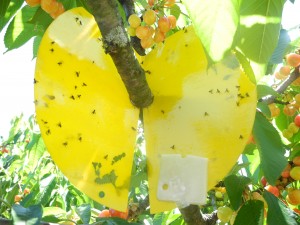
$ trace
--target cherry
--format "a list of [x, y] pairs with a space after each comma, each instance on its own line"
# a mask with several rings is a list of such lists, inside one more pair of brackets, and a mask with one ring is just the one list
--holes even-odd
[[148, 25], [153, 25], [156, 21], [156, 12], [153, 10], [150, 9], [146, 11], [143, 16], [143, 21]]
[[134, 28], [136, 28], [140, 26], [141, 22], [141, 20], [137, 14], [133, 14], [129, 16], [128, 21], [129, 25]]
[[290, 176], [295, 180], [300, 180], [300, 166], [297, 166], [293, 167], [290, 171]]
[[107, 209], [102, 210], [99, 214], [99, 217], [102, 218], [111, 217], [111, 214], [109, 210]]
[[293, 67], [296, 67], [300, 65], [300, 55], [299, 55], [295, 53], [291, 53], [287, 55], [286, 54], [286, 58], [285, 56], [287, 64]]
[[227, 206], [222, 206], [224, 207], [219, 207], [217, 211], [217, 215], [220, 221], [224, 223], [226, 223], [230, 221], [231, 217], [233, 214], [233, 210]]
[[279, 196], [279, 190], [276, 186], [268, 185], [264, 188], [267, 190], [267, 191], [273, 194], [277, 197]]
[[296, 166], [300, 166], [300, 156], [296, 156], [295, 158], [294, 156], [293, 162]]
[[300, 127], [300, 114], [299, 114], [295, 116], [294, 121], [295, 125], [299, 127]]

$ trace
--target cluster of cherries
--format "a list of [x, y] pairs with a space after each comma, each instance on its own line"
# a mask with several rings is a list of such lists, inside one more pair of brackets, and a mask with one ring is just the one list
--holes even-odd
[[130, 15], [128, 19], [129, 26], [127, 30], [130, 36], [137, 36], [141, 41], [141, 46], [145, 49], [152, 47], [155, 43], [159, 43], [164, 41], [166, 37], [167, 32], [176, 27], [177, 20], [175, 16], [171, 15], [165, 16], [163, 13], [163, 9], [173, 7], [175, 4], [175, 0], [148, 0], [148, 7], [143, 13], [141, 17], [136, 14]]
[[55, 0], [25, 0], [28, 5], [32, 7], [38, 6], [40, 5], [42, 9], [46, 12], [54, 19], [56, 18], [64, 12], [66, 12], [65, 11], [64, 7], [62, 3]]
[[[282, 135], [287, 139], [288, 139], [292, 138], [294, 134], [298, 133], [300, 125], [300, 114], [297, 113], [300, 108], [300, 95], [299, 93], [294, 95], [290, 93], [286, 93], [284, 97], [284, 99], [286, 103], [283, 108], [283, 113], [287, 116], [293, 117], [293, 122], [290, 123], [287, 127], [287, 128], [282, 131]], [[280, 69], [276, 72], [274, 74], [275, 79], [280, 80], [284, 80], [288, 78], [291, 72], [291, 69], [298, 69], [299, 71], [300, 61], [300, 55], [295, 53], [291, 53], [287, 55], [286, 54], [285, 60], [286, 58], [286, 65], [280, 67]], [[269, 107], [272, 119], [273, 118], [279, 116], [281, 112], [280, 108], [274, 103], [273, 103], [269, 105]], [[291, 84], [294, 86], [300, 86], [300, 78], [298, 78]]]

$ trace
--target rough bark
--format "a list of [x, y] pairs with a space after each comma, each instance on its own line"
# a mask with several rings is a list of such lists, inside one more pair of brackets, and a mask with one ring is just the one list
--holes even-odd
[[183, 218], [187, 225], [215, 225], [217, 220], [218, 220], [217, 216], [217, 212], [215, 211], [211, 214], [202, 214], [198, 205], [189, 205], [188, 207], [182, 208], [179, 209], [183, 217]]
[[139, 63], [135, 56], [126, 31], [120, 14], [117, 5], [117, 0], [87, 0], [88, 5], [93, 14], [102, 34], [102, 38], [104, 46], [105, 52], [110, 55], [125, 85], [131, 101], [133, 105], [139, 108], [144, 108], [150, 105], [153, 100], [153, 95], [146, 81], [145, 72]]

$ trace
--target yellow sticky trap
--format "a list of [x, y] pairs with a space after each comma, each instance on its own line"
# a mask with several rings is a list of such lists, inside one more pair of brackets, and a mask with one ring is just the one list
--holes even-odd
[[[207, 70], [207, 62], [203, 48], [192, 28], [187, 28], [168, 38], [162, 48], [155, 49], [146, 56], [142, 64], [145, 70], [149, 71], [147, 78], [150, 87], [154, 95], [154, 102], [150, 107], [144, 110], [144, 125], [147, 155], [149, 187], [151, 213], [174, 209], [177, 205], [172, 201], [160, 201], [157, 196], [157, 188], [159, 184], [160, 159], [161, 155], [175, 154], [199, 156], [208, 159], [207, 189], [211, 188], [226, 175], [237, 160], [244, 148], [251, 131], [255, 115], [256, 101], [256, 87], [240, 69], [240, 65], [233, 55]], [[185, 176], [194, 176], [194, 174], [187, 171]]]
[[130, 102], [125, 88], [109, 55], [105, 54], [102, 48], [101, 35], [93, 17], [82, 8], [76, 8], [65, 13], [56, 19], [50, 26], [43, 37], [37, 57], [35, 77], [35, 100], [37, 121], [40, 126], [43, 139], [53, 159], [61, 170], [76, 187], [98, 202], [124, 212], [127, 208], [128, 195], [131, 176], [131, 170], [136, 134], [136, 129], [138, 117], [138, 110], [134, 108]]
[[[35, 93], [36, 115], [44, 141], [54, 161], [70, 181], [83, 192], [100, 203], [120, 211], [126, 211], [138, 116], [138, 110], [132, 106], [125, 88], [109, 55], [105, 54], [102, 47], [101, 36], [93, 17], [82, 8], [75, 8], [61, 15], [49, 27], [42, 40], [37, 59], [35, 77]], [[182, 167], [187, 176], [194, 177], [193, 171], [201, 170], [197, 181], [185, 180], [196, 189], [202, 189], [203, 193], [197, 197], [201, 202], [205, 188], [199, 186], [201, 182], [207, 182], [207, 188], [211, 188], [226, 175], [243, 150], [253, 125], [256, 105], [256, 87], [240, 69], [235, 57], [231, 56], [207, 70], [207, 61], [201, 44], [191, 27], [176, 33], [166, 40], [164, 45], [157, 48], [143, 59], [143, 68], [148, 71], [147, 79], [154, 96], [154, 103], [144, 110], [145, 135], [147, 150], [150, 205], [152, 213], [174, 209], [178, 198], [167, 194], [173, 194], [175, 189], [163, 190], [164, 182], [172, 185], [174, 180], [180, 184], [184, 181], [184, 171], [180, 176], [173, 179], [169, 176], [166, 167], [174, 165], [170, 162], [175, 156], [177, 163], [208, 162], [204, 169], [196, 166]]]

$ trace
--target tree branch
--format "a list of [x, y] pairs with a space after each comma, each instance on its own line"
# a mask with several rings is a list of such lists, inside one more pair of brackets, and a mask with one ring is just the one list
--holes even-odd
[[[300, 75], [299, 66], [294, 69], [294, 70], [285, 81], [278, 86], [275, 90], [277, 93], [282, 94], [296, 79], [300, 77]], [[259, 100], [260, 102], [264, 102], [268, 104], [270, 104], [276, 102], [276, 97], [272, 95], [273, 96], [268, 96]]]
[[215, 211], [211, 214], [202, 214], [198, 205], [189, 205], [188, 207], [182, 208], [179, 209], [183, 217], [183, 218], [187, 225], [215, 225], [216, 221], [218, 220], [217, 216], [217, 212]]
[[[141, 67], [135, 56], [132, 48], [121, 17], [118, 11], [117, 0], [87, 0], [87, 3], [91, 10], [102, 34], [105, 52], [110, 54], [125, 85], [132, 103], [139, 108], [143, 108], [148, 106], [153, 102], [153, 97], [150, 89], [146, 81], [144, 70]], [[185, 221], [189, 225], [213, 225], [217, 220], [216, 212], [209, 215], [202, 215], [198, 206], [194, 205], [190, 205], [190, 206], [180, 209], [181, 212]], [[134, 13], [134, 4], [132, 0], [118, 0], [124, 8], [127, 18]]]
[[124, 83], [130, 98], [132, 104], [139, 108], [143, 108], [149, 106], [153, 100], [153, 95], [146, 81], [145, 72], [139, 63], [135, 56], [132, 48], [120, 14], [119, 13], [117, 5], [117, 0], [87, 0], [87, 3], [95, 19], [102, 34], [103, 46], [106, 53], [109, 53]]

